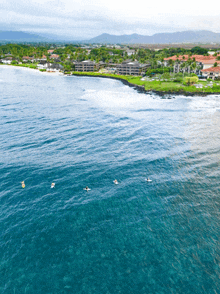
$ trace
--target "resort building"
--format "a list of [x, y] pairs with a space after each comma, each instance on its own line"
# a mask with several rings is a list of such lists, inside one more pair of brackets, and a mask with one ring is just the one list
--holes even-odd
[[93, 61], [87, 60], [85, 61], [79, 62], [75, 62], [75, 71], [84, 72], [93, 72], [98, 70], [99, 68], [99, 64], [98, 64]]
[[[170, 64], [170, 60], [174, 62], [175, 65], [179, 65], [190, 60], [193, 62], [196, 62], [197, 66], [200, 66], [204, 69], [212, 67], [216, 61], [219, 65], [220, 63], [220, 61], [216, 60], [216, 56], [211, 55], [207, 56], [201, 55], [191, 55], [193, 56], [185, 55], [181, 55], [179, 56], [174, 56], [166, 58], [164, 58], [164, 66], [168, 66]], [[177, 72], [179, 72], [180, 71], [175, 71]], [[175, 68], [173, 69], [175, 70]]]
[[54, 63], [50, 63], [42, 61], [37, 65], [37, 67], [40, 71], [40, 69], [45, 69], [46, 71], [53, 72], [58, 72], [62, 70], [63, 70], [63, 66], [59, 64]]
[[213, 67], [206, 69], [201, 70], [202, 76], [206, 78], [210, 78], [214, 80], [214, 79], [219, 78], [220, 78], [220, 66], [216, 66], [218, 67]]
[[140, 64], [139, 62], [135, 61], [125, 61], [123, 62], [117, 66], [117, 73], [121, 75], [138, 75], [136, 76], [143, 75], [145, 73], [147, 68], [150, 67], [150, 64]]

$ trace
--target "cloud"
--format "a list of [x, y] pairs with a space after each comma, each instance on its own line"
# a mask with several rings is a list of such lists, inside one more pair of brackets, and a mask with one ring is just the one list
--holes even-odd
[[117, 0], [108, 1], [100, 0], [52, 0], [32, 0], [28, 2], [27, 0], [2, 0], [0, 6], [0, 24], [2, 29], [16, 30], [20, 30], [38, 33], [51, 33], [75, 39], [80, 38], [88, 39], [103, 33], [117, 34], [115, 35], [136, 33], [146, 35], [150, 35], [161, 32], [172, 32], [193, 29], [193, 30], [204, 29], [218, 32], [216, 28], [220, 28], [218, 4], [217, 3], [215, 9], [207, 4], [197, 0], [193, 2], [190, 0], [185, 0], [182, 5], [173, 0], [163, 1], [159, 0], [155, 2], [143, 0], [138, 0], [132, 3], [124, 0], [119, 1]]

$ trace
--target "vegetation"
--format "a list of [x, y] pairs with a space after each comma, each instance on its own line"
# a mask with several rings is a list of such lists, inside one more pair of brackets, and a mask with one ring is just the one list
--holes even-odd
[[[198, 67], [192, 55], [196, 54], [203, 55], [208, 55], [208, 50], [197, 46], [191, 49], [181, 48], [166, 48], [158, 50], [152, 50], [145, 48], [133, 48], [119, 49], [102, 46], [98, 48], [83, 48], [78, 45], [67, 45], [59, 47], [48, 45], [43, 46], [40, 44], [33, 45], [19, 44], [8, 44], [0, 46], [0, 58], [10, 57], [12, 60], [11, 64], [15, 66], [19, 66], [37, 69], [37, 62], [32, 60], [42, 59], [43, 55], [46, 61], [52, 63], [58, 63], [62, 65], [64, 73], [69, 74], [93, 76], [98, 76], [122, 79], [132, 84], [144, 87], [148, 91], [172, 92], [174, 93], [179, 92], [183, 93], [190, 92], [199, 92], [208, 93], [220, 92], [220, 86], [216, 80], [211, 86], [210, 81], [200, 82], [202, 88], [196, 88], [195, 85], [198, 81], [198, 77], [194, 74], [187, 73], [191, 71], [197, 72]], [[135, 60], [143, 64], [148, 64], [149, 66], [144, 77], [126, 76], [115, 74], [96, 72], [89, 73], [83, 72], [75, 72], [75, 68], [74, 61], [93, 60], [91, 61], [107, 63], [110, 66], [114, 66], [128, 59]], [[174, 56], [187, 55], [190, 57], [182, 62], [178, 61], [181, 72], [174, 74], [174, 62], [170, 59], [166, 67], [164, 64], [164, 58]], [[134, 54], [129, 57], [126, 49], [133, 49]], [[60, 58], [56, 61], [51, 54], [57, 54]], [[46, 69], [40, 69], [41, 72], [46, 71]], [[216, 59], [220, 60], [216, 53]], [[217, 66], [217, 61], [214, 65]]]
[[197, 76], [192, 76], [194, 77], [185, 77], [183, 80], [183, 84], [189, 86], [195, 84], [199, 80]]
[[208, 81], [202, 81], [198, 82], [204, 87], [200, 89], [197, 89], [194, 85], [195, 82], [198, 81], [198, 77], [187, 77], [191, 80], [190, 81], [191, 84], [184, 84], [184, 79], [188, 80], [186, 78], [182, 78], [179, 82], [177, 82], [173, 80], [168, 81], [161, 79], [163, 80], [142, 80], [142, 77], [127, 76], [111, 74], [105, 74], [85, 72], [84, 73], [80, 72], [72, 72], [72, 74], [82, 76], [98, 76], [121, 79], [126, 81], [134, 85], [141, 86], [147, 91], [155, 91], [163, 93], [189, 93], [219, 93], [220, 91], [220, 85], [217, 81], [212, 84], [214, 85], [210, 86]]

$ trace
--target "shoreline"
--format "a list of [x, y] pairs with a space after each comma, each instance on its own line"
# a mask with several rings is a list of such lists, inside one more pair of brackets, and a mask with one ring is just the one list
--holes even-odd
[[124, 84], [129, 86], [135, 89], [140, 93], [150, 94], [153, 93], [163, 97], [166, 95], [170, 95], [187, 96], [185, 97], [192, 96], [196, 96], [205, 97], [211, 95], [220, 95], [220, 92], [194, 92], [176, 91], [167, 91], [167, 92], [155, 90], [154, 89], [150, 90], [146, 90], [144, 86], [139, 85], [131, 83], [128, 81], [124, 79], [119, 77], [115, 77], [109, 76], [99, 75], [85, 74], [80, 72], [79, 74], [78, 74], [75, 73], [70, 75], [76, 76], [95, 77], [107, 78], [119, 80]]
[[2, 64], [1, 63], [0, 68], [6, 68], [10, 67], [17, 68], [25, 70], [32, 70], [30, 71], [34, 70], [35, 72], [39, 72], [41, 74], [52, 74], [57, 76], [58, 75], [62, 75], [63, 77], [64, 73], [58, 72], [53, 72], [43, 71], [43, 72], [38, 69], [27, 67], [23, 66], [19, 66], [11, 65]]
[[152, 89], [150, 90], [146, 90], [144, 86], [140, 85], [134, 84], [121, 77], [117, 77], [105, 74], [106, 75], [95, 73], [94, 74], [89, 72], [89, 74], [83, 72], [79, 72], [78, 75], [76, 72], [69, 74], [67, 74], [59, 72], [53, 72], [43, 71], [43, 72], [38, 69], [31, 68], [23, 66], [18, 66], [2, 64], [1, 63], [0, 67], [7, 68], [7, 67], [20, 68], [28, 70], [35, 70], [35, 72], [38, 72], [42, 74], [52, 74], [58, 76], [76, 76], [81, 77], [79, 76], [86, 77], [92, 77], [107, 78], [111, 79], [120, 80], [123, 84], [133, 88], [139, 92], [140, 93], [149, 94], [153, 93], [162, 97], [169, 95], [167, 96], [173, 95], [190, 97], [188, 96], [196, 96], [205, 97], [211, 95], [220, 95], [220, 92], [199, 92], [201, 91], [195, 92], [187, 92], [182, 90], [180, 91], [160, 91]]

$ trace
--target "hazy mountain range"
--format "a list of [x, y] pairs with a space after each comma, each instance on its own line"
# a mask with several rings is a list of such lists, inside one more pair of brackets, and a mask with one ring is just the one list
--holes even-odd
[[9, 42], [44, 42], [49, 40], [48, 38], [42, 37], [38, 35], [34, 34], [17, 31], [0, 31], [0, 41]]
[[171, 33], [161, 33], [155, 34], [151, 36], [138, 35], [138, 34], [127, 35], [115, 36], [116, 35], [103, 34], [90, 40], [91, 43], [109, 43], [113, 44], [122, 43], [128, 43], [132, 44], [136, 43], [143, 44], [158, 44], [181, 43], [220, 43], [220, 33], [214, 33], [210, 31], [202, 31], [187, 31]]
[[[134, 43], [143, 44], [158, 44], [181, 43], [220, 43], [220, 34], [209, 31], [199, 30], [201, 31], [187, 31], [171, 33], [161, 33], [155, 34], [151, 36], [137, 35], [139, 34], [123, 35], [117, 36], [104, 33], [94, 38], [87, 40], [82, 41], [78, 41], [73, 38], [72, 42], [87, 43], [92, 43], [115, 44], [136, 44]], [[65, 39], [54, 35], [41, 36], [34, 34], [16, 31], [0, 31], [0, 42], [17, 42], [15, 43], [24, 42], [51, 42], [66, 41], [71, 42], [71, 39], [69, 37]]]

